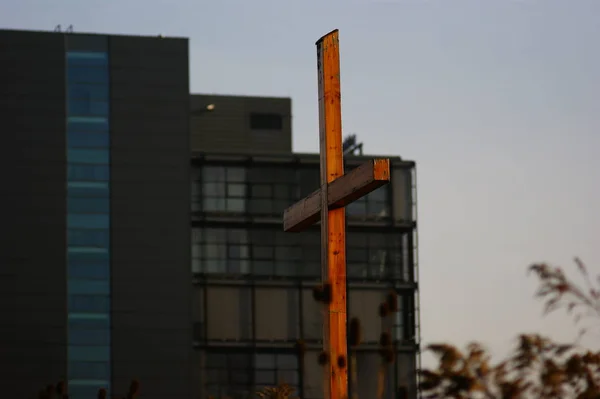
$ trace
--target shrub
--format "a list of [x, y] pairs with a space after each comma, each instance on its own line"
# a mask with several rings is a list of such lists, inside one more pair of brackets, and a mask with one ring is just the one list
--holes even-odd
[[[559, 399], [573, 398], [580, 399], [600, 399], [600, 353], [586, 350], [577, 344], [558, 344], [546, 337], [536, 334], [521, 334], [518, 338], [515, 350], [508, 358], [492, 365], [490, 357], [479, 343], [470, 343], [464, 352], [449, 344], [433, 344], [426, 347], [438, 358], [438, 367], [434, 370], [425, 369], [420, 371], [421, 381], [420, 386], [425, 398], [457, 398], [516, 399], [520, 398]], [[583, 263], [577, 258], [575, 263], [585, 282], [585, 288], [580, 287], [567, 277], [561, 268], [542, 264], [533, 264], [530, 269], [538, 279], [539, 287], [536, 296], [544, 300], [544, 312], [547, 313], [562, 309], [573, 315], [576, 324], [589, 317], [600, 318], [600, 291], [594, 284], [600, 284], [600, 275], [593, 281]], [[583, 327], [580, 331], [580, 335], [587, 333], [589, 328]]]

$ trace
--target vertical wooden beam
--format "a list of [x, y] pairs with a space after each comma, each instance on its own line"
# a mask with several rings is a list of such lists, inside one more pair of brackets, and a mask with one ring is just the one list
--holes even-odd
[[346, 326], [346, 258], [345, 231], [345, 207], [328, 210], [327, 184], [344, 174], [341, 122], [341, 102], [339, 44], [338, 30], [334, 30], [317, 41], [319, 97], [319, 113], [321, 169], [321, 198], [322, 278], [331, 285], [331, 300], [324, 318], [324, 349], [329, 355], [329, 361], [325, 369], [324, 381], [325, 399], [347, 399], [348, 393]]

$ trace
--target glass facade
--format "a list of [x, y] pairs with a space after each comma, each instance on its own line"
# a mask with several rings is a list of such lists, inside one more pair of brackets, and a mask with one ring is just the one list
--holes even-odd
[[[193, 304], [194, 344], [198, 352], [203, 396], [245, 398], [251, 392], [283, 382], [291, 385], [296, 395], [309, 399], [322, 398], [322, 373], [316, 362], [322, 344], [323, 322], [321, 305], [314, 300], [313, 289], [321, 280], [320, 256], [321, 240], [318, 225], [299, 233], [284, 233], [281, 227], [281, 214], [287, 208], [319, 187], [319, 165], [292, 162], [276, 164], [261, 163], [250, 160], [224, 160], [220, 162], [213, 158], [198, 164], [192, 171], [192, 267], [195, 283]], [[360, 319], [362, 327], [362, 343], [356, 353], [359, 385], [353, 388], [363, 397], [373, 396], [378, 386], [377, 370], [381, 367], [380, 342], [382, 330], [390, 333], [396, 349], [396, 362], [386, 368], [385, 399], [392, 399], [402, 386], [416, 393], [417, 334], [415, 252], [416, 241], [413, 220], [412, 166], [400, 165], [391, 184], [380, 188], [346, 207], [347, 235], [348, 316]], [[378, 310], [392, 290], [397, 294], [398, 310], [383, 322]], [[307, 352], [301, 357], [293, 348], [299, 340], [307, 344]]]
[[[206, 165], [194, 171], [192, 185], [192, 211], [197, 212], [205, 212], [227, 214], [249, 214], [259, 216], [267, 216], [280, 218], [283, 211], [292, 204], [319, 188], [319, 166], [296, 168], [285, 166], [261, 165], [246, 166], [240, 165]], [[349, 221], [385, 221], [390, 219], [390, 190], [388, 185], [376, 190], [354, 202], [347, 207], [347, 217]]]
[[253, 351], [248, 350], [237, 353], [216, 350], [207, 353], [205, 374], [207, 378], [205, 386], [208, 397], [221, 398], [240, 398], [253, 397], [253, 392], [268, 387], [274, 387], [281, 383], [287, 383], [297, 394], [299, 385], [298, 358], [294, 352], [282, 353], [271, 350]]
[[[67, 230], [68, 375], [69, 396], [73, 399], [96, 397], [99, 388], [110, 390], [111, 373], [110, 366], [110, 155], [109, 120], [109, 77], [108, 54], [106, 50], [106, 38], [94, 37], [92, 51], [81, 51], [78, 46], [69, 46], [66, 56], [67, 108], [67, 184]], [[97, 50], [102, 47], [104, 41], [104, 50]]]
[[[246, 228], [223, 226], [213, 227], [193, 227], [192, 232], [192, 270], [194, 274], [219, 275], [229, 279], [242, 275], [251, 275], [256, 278], [290, 277], [319, 278], [321, 274], [320, 263], [320, 233], [317, 229], [299, 234], [293, 234], [262, 226], [254, 226]], [[412, 280], [412, 268], [408, 252], [411, 239], [410, 233], [402, 234], [387, 234], [381, 231], [350, 227], [347, 236], [347, 275], [349, 280], [396, 280], [408, 282]]]

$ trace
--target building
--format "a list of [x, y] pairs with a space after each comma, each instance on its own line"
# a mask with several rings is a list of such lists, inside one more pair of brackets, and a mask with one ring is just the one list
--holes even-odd
[[[242, 394], [256, 386], [273, 385], [283, 381], [295, 385], [302, 399], [322, 398], [322, 372], [316, 361], [321, 348], [322, 320], [319, 307], [311, 291], [320, 281], [320, 231], [317, 225], [310, 231], [299, 233], [283, 233], [281, 217], [284, 209], [319, 187], [319, 154], [298, 154], [291, 151], [291, 102], [286, 99], [193, 95], [193, 109], [202, 110], [208, 105], [214, 106], [214, 112], [197, 114], [192, 123], [192, 268], [194, 276], [193, 309], [196, 376], [200, 376], [200, 397]], [[416, 370], [418, 358], [418, 296], [417, 292], [415, 164], [395, 156], [391, 159], [392, 182], [347, 207], [348, 312], [350, 317], [358, 317], [362, 322], [364, 342], [357, 351], [359, 397], [373, 397], [377, 387], [377, 370], [380, 366], [379, 341], [382, 330], [378, 307], [392, 289], [399, 294], [400, 308], [391, 327], [397, 344], [396, 363], [390, 367], [387, 387], [389, 399], [402, 387], [407, 389], [411, 398], [416, 397]], [[346, 170], [365, 162], [368, 157], [346, 156]], [[303, 340], [307, 350], [302, 359], [295, 348], [297, 340]]]
[[[71, 399], [94, 397], [99, 387], [107, 387], [112, 394], [123, 395], [131, 378], [140, 379], [143, 398], [206, 398], [210, 393], [241, 397], [261, 386], [287, 382], [305, 399], [321, 398], [321, 371], [316, 359], [320, 349], [321, 315], [311, 289], [319, 283], [319, 227], [300, 233], [282, 233], [282, 210], [318, 187], [318, 155], [292, 153], [291, 99], [189, 94], [188, 39], [0, 30], [0, 99], [4, 137], [1, 176], [3, 180], [0, 300], [0, 381], [7, 396], [23, 397], [48, 384], [67, 378]], [[391, 289], [399, 294], [401, 309], [389, 326], [397, 343], [397, 360], [388, 370], [387, 396], [391, 399], [402, 386], [415, 398], [418, 355], [415, 164], [397, 157], [392, 158], [392, 184], [377, 190], [347, 208], [348, 311], [362, 321], [364, 342], [356, 353], [360, 397], [370, 397], [377, 387], [378, 343], [381, 330], [378, 306]], [[366, 157], [347, 156], [347, 169], [362, 163]], [[299, 340], [306, 345], [302, 356], [295, 349]]]
[[[200, 95], [196, 94], [191, 96], [191, 148], [197, 151], [231, 153], [258, 152], [276, 154], [288, 154], [292, 152], [292, 140], [291, 99], [287, 98], [212, 95]], [[214, 109], [211, 113], [206, 107], [212, 105]]]
[[0, 315], [0, 383], [9, 397], [27, 397], [49, 384], [67, 378], [72, 399], [95, 397], [99, 386], [108, 387], [113, 393], [125, 393], [131, 378], [138, 378], [147, 397], [191, 398], [192, 327], [190, 321], [191, 272], [190, 267], [189, 102], [188, 39], [176, 38], [115, 36], [0, 30], [0, 107], [3, 143], [0, 147], [2, 190], [2, 239], [0, 243]]

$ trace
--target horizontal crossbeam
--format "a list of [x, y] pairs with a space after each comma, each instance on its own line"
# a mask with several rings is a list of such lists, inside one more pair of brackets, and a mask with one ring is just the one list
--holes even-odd
[[[367, 162], [361, 165], [350, 172], [340, 177], [328, 184], [328, 199], [329, 209], [333, 209], [343, 207], [364, 196], [378, 188], [388, 183], [390, 179], [390, 170], [389, 159], [376, 159]], [[285, 210], [283, 215], [285, 232], [299, 232], [314, 224], [320, 220], [321, 206], [321, 188], [317, 190]]]

